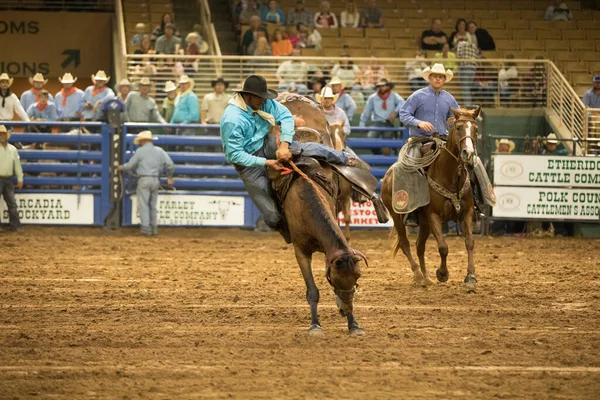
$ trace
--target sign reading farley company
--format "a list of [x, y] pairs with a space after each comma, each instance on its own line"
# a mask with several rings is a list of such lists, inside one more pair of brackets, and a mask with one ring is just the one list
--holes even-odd
[[[245, 198], [242, 196], [216, 196], [163, 194], [161, 193], [158, 198], [158, 225], [165, 225], [192, 226], [244, 226], [245, 208]], [[132, 195], [132, 224], [139, 224], [140, 220], [137, 211], [137, 197]]]
[[596, 158], [538, 155], [540, 156], [525, 155], [495, 154], [494, 159], [494, 185], [505, 186], [572, 187], [600, 188], [600, 159]]
[[[393, 227], [393, 220], [391, 219], [385, 224], [379, 224], [375, 210], [371, 201], [368, 201], [360, 205], [358, 202], [351, 202], [351, 216], [350, 227]], [[343, 226], [345, 225], [343, 213], [340, 212], [338, 217], [339, 223]]]
[[[18, 212], [21, 223], [26, 224], [76, 225], [93, 225], [94, 221], [94, 196], [90, 194], [79, 195], [75, 194], [30, 193], [19, 193], [15, 195], [18, 208]], [[0, 214], [2, 222], [8, 222], [8, 212], [6, 203], [3, 199], [0, 203]]]
[[598, 221], [600, 209], [600, 190], [566, 188], [562, 189], [550, 188], [534, 188], [497, 186], [494, 188], [497, 198], [497, 204], [493, 209], [493, 217], [510, 218], [564, 220]]
[[47, 77], [56, 78], [66, 71], [80, 77], [88, 77], [99, 70], [111, 71], [112, 16], [108, 13], [33, 12], [3, 11], [0, 14], [0, 46], [2, 53], [0, 60], [0, 73], [4, 72], [13, 77], [29, 77], [39, 72]]

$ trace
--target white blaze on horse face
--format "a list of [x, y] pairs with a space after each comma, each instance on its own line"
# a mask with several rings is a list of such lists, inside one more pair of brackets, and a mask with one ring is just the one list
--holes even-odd
[[466, 127], [466, 137], [465, 142], [469, 157], [473, 154], [475, 150], [474, 149], [473, 142], [471, 134], [472, 124], [471, 122], [467, 122]]

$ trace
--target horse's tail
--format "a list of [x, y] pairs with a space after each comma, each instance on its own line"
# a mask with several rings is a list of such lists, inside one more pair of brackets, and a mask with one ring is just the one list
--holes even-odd
[[401, 241], [398, 229], [405, 229], [404, 225], [400, 225], [394, 224], [394, 228], [390, 230], [390, 241], [392, 254], [393, 258], [396, 257], [397, 254], [401, 247], [400, 246]]

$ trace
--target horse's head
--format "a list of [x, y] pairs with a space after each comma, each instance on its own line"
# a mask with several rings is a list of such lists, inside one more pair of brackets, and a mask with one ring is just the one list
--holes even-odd
[[336, 295], [336, 303], [341, 313], [345, 315], [353, 311], [353, 298], [358, 285], [357, 282], [361, 275], [359, 264], [362, 260], [368, 266], [367, 257], [359, 251], [351, 249], [350, 252], [339, 251], [338, 253], [334, 254], [334, 258], [326, 260], [326, 278], [333, 288]]
[[451, 109], [454, 117], [450, 119], [454, 121], [454, 126], [448, 139], [450, 148], [455, 148], [458, 153], [457, 155], [463, 162], [472, 167], [476, 153], [476, 146], [478, 134], [478, 126], [476, 119], [480, 113], [481, 107], [479, 106], [473, 110], [462, 109], [457, 110], [453, 108]]
[[345, 122], [341, 121], [333, 124], [329, 124], [329, 130], [335, 150], [344, 150], [346, 146], [346, 136], [343, 129]]

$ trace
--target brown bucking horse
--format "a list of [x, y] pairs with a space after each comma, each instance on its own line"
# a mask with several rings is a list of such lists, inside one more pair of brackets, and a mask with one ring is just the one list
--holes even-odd
[[[337, 205], [340, 183], [343, 179], [326, 163], [311, 159], [307, 162], [297, 161], [294, 175], [280, 175], [275, 171], [268, 171], [276, 192], [280, 198], [282, 210], [288, 225], [297, 261], [299, 265], [307, 288], [306, 296], [311, 312], [310, 334], [322, 334], [317, 308], [319, 297], [319, 291], [314, 280], [312, 266], [312, 255], [316, 252], [325, 253], [325, 275], [336, 296], [336, 303], [342, 316], [347, 318], [349, 333], [361, 336], [364, 332], [355, 319], [353, 313], [353, 301], [358, 279], [361, 275], [360, 265], [362, 261], [368, 266], [366, 257], [359, 251], [352, 249], [340, 229], [337, 216]], [[322, 110], [296, 95], [286, 93], [278, 98], [305, 127], [297, 128], [295, 138], [304, 141], [319, 141], [327, 131], [325, 117]]]
[[440, 267], [436, 271], [438, 282], [446, 282], [449, 278], [446, 260], [448, 253], [448, 247], [442, 233], [442, 224], [452, 220], [461, 221], [468, 257], [468, 267], [464, 283], [469, 291], [475, 291], [477, 281], [473, 256], [474, 241], [472, 234], [472, 228], [474, 213], [474, 202], [470, 184], [468, 167], [472, 167], [474, 161], [478, 127], [476, 119], [480, 111], [480, 106], [474, 110], [452, 109], [454, 116], [448, 122], [454, 124], [447, 139], [447, 143], [427, 170], [431, 203], [418, 209], [419, 230], [416, 246], [419, 263], [418, 265], [412, 255], [402, 215], [395, 212], [392, 205], [393, 195], [394, 166], [388, 170], [382, 182], [381, 196], [385, 205], [392, 216], [396, 235], [392, 230], [394, 257], [400, 248], [410, 262], [416, 284], [428, 285], [432, 283], [427, 274], [425, 262], [425, 245], [430, 233], [436, 238], [441, 259]]

